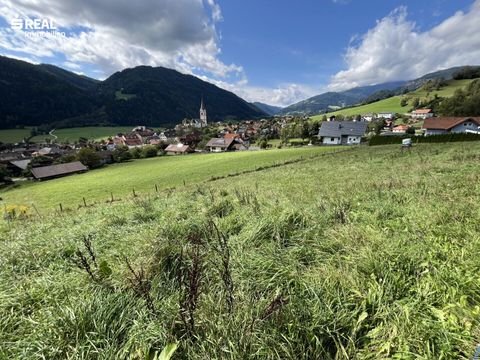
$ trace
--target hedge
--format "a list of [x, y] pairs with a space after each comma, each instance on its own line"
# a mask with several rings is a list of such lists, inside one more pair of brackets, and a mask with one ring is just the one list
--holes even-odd
[[374, 136], [369, 140], [368, 144], [371, 146], [379, 145], [396, 144], [401, 144], [403, 139], [410, 138], [412, 139], [412, 143], [439, 143], [448, 142], [471, 141], [480, 141], [480, 135], [471, 133], [447, 133], [449, 134], [444, 134], [425, 136], [404, 135], [394, 136], [384, 136], [378, 135]]

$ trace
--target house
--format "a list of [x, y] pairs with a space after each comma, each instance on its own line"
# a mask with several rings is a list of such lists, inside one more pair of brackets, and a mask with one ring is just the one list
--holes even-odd
[[377, 116], [378, 118], [389, 119], [389, 120], [394, 119], [395, 115], [395, 113], [389, 112], [379, 112]]
[[436, 118], [429, 118], [424, 121], [422, 128], [424, 131], [425, 136], [431, 135], [435, 135], [449, 133], [464, 133], [471, 132], [475, 133], [479, 131], [480, 123], [480, 117], [438, 117]]
[[417, 119], [425, 119], [433, 117], [434, 115], [433, 111], [430, 109], [416, 109], [418, 110], [414, 110], [411, 114], [411, 117]]
[[152, 129], [145, 126], [138, 126], [134, 128], [131, 133], [137, 135], [138, 135], [142, 138], [144, 138], [152, 136], [155, 134], [155, 131]]
[[360, 144], [362, 136], [363, 137], [367, 129], [367, 122], [339, 121], [329, 121], [327, 122], [322, 122], [318, 135], [319, 139], [321, 139], [323, 144], [328, 145], [347, 145]]
[[31, 159], [21, 159], [23, 160], [18, 160], [10, 161], [7, 167], [9, 171], [9, 173], [15, 176], [20, 176], [28, 167], [31, 161]]
[[235, 143], [235, 139], [231, 138], [226, 139], [224, 138], [212, 138], [206, 145], [206, 149], [207, 149], [211, 152], [222, 152], [226, 151], [235, 150], [233, 146]]
[[371, 113], [369, 113], [361, 115], [361, 118], [364, 120], [362, 121], [366, 121], [370, 122], [375, 119], [375, 114]]
[[120, 134], [116, 136], [113, 140], [115, 146], [121, 146], [119, 145], [128, 146], [129, 148], [133, 148], [143, 146], [143, 140], [141, 135], [136, 133], [132, 133], [130, 134], [124, 135]]
[[222, 137], [225, 139], [239, 139], [241, 138], [240, 134], [232, 133], [227, 133]]
[[169, 144], [165, 150], [166, 153], [170, 155], [175, 155], [192, 153], [195, 151], [188, 145], [180, 143], [176, 144]]
[[392, 132], [395, 133], [406, 133], [409, 127], [406, 125], [399, 125], [394, 127], [393, 126]]
[[55, 178], [72, 174], [84, 172], [88, 170], [88, 168], [78, 161], [74, 162], [67, 163], [40, 167], [32, 168], [31, 172], [34, 178], [38, 180], [43, 180]]
[[147, 138], [147, 142], [151, 145], [159, 145], [162, 141], [159, 135], [154, 135]]

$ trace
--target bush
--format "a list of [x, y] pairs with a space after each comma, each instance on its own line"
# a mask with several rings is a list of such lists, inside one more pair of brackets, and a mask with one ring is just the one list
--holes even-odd
[[77, 160], [79, 161], [86, 166], [91, 169], [99, 167], [101, 164], [100, 157], [96, 152], [94, 149], [88, 148], [83, 148], [78, 152], [77, 156]]
[[476, 134], [468, 133], [448, 133], [450, 134], [445, 134], [425, 136], [413, 136], [409, 135], [395, 136], [374, 136], [370, 138], [369, 145], [371, 146], [380, 145], [397, 144], [401, 144], [403, 139], [407, 138], [411, 138], [413, 143], [441, 143], [448, 142], [471, 141], [480, 141], [480, 135]]
[[130, 150], [129, 151], [133, 159], [138, 159], [142, 157], [142, 150], [139, 148], [136, 147]]
[[115, 149], [113, 156], [115, 161], [118, 162], [122, 162], [127, 161], [132, 159], [132, 155], [129, 150], [127, 146], [117, 146]]
[[143, 148], [141, 151], [142, 157], [145, 158], [149, 158], [157, 156], [157, 149], [155, 146], [151, 145], [148, 145], [144, 147]]

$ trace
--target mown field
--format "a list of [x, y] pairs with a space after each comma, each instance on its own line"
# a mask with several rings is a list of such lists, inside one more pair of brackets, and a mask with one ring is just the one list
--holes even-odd
[[[53, 132], [53, 135], [57, 136], [57, 141], [63, 143], [67, 142], [72, 143], [79, 140], [80, 136], [81, 137], [91, 140], [100, 140], [115, 136], [117, 133], [121, 133], [130, 132], [134, 126], [127, 126], [125, 127], [86, 127], [72, 128], [58, 129]], [[33, 137], [33, 141], [43, 141], [44, 136], [39, 136], [34, 138]], [[47, 136], [48, 138], [52, 139], [55, 137]]]
[[21, 142], [24, 138], [29, 136], [30, 134], [30, 129], [4, 129], [0, 130], [0, 142], [5, 143], [12, 143]]
[[77, 208], [78, 204], [83, 204], [83, 196], [89, 203], [96, 202], [104, 202], [111, 198], [111, 192], [116, 199], [133, 195], [133, 188], [138, 193], [155, 191], [155, 184], [159, 190], [169, 188], [195, 184], [213, 177], [222, 176], [247, 170], [253, 170], [258, 167], [271, 165], [277, 162], [296, 159], [338, 150], [334, 147], [306, 147], [301, 148], [233, 153], [211, 154], [197, 154], [185, 156], [168, 156], [137, 160], [126, 163], [115, 164], [85, 173], [41, 182], [34, 181], [22, 182], [16, 187], [0, 191], [0, 195], [3, 199], [3, 203], [9, 205], [26, 205], [30, 207], [34, 204], [37, 208], [44, 209], [59, 207], [60, 202], [64, 208]]
[[[402, 107], [400, 103], [403, 97], [406, 96], [410, 98], [418, 97], [421, 99], [427, 97], [427, 92], [421, 89], [417, 90], [402, 96], [395, 96], [369, 104], [348, 108], [329, 113], [329, 115], [337, 115], [341, 114], [345, 116], [351, 116], [360, 114], [386, 112], [391, 112], [403, 114], [408, 112], [413, 107], [409, 104]], [[457, 89], [464, 88], [473, 80], [469, 79], [467, 80], [453, 80], [449, 81], [448, 85], [437, 91], [431, 91], [428, 96], [433, 97], [436, 95], [443, 97], [451, 97]], [[315, 119], [321, 119], [324, 115], [318, 115], [311, 117]]]
[[[63, 143], [68, 142], [72, 143], [76, 141], [81, 137], [91, 140], [99, 140], [107, 138], [121, 132], [127, 132], [132, 130], [133, 126], [129, 126], [127, 127], [84, 127], [60, 129], [55, 130], [53, 134], [56, 136], [58, 141]], [[26, 137], [30, 137], [30, 128], [26, 128], [22, 129], [8, 129], [0, 130], [0, 142], [7, 143], [14, 143], [22, 141]], [[43, 142], [47, 139], [54, 141], [55, 137], [48, 135], [39, 135], [34, 137], [29, 141], [34, 142]]]
[[159, 193], [155, 196], [132, 198], [110, 205], [100, 205], [70, 213], [51, 212], [25, 220], [2, 222], [0, 260], [0, 358], [57, 359], [154, 359], [167, 343], [179, 343], [174, 359], [471, 359], [480, 340], [480, 201], [480, 144], [470, 143], [416, 145], [410, 152], [400, 152], [398, 146], [362, 147], [293, 164]]

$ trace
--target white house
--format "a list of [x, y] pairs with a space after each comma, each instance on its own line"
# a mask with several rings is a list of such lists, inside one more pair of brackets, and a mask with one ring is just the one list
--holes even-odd
[[449, 133], [478, 133], [480, 125], [480, 117], [439, 117], [435, 118], [430, 118], [426, 119], [422, 127], [424, 131], [425, 136], [432, 135], [444, 134]]
[[394, 119], [395, 115], [395, 113], [389, 112], [380, 112], [382, 113], [378, 113], [377, 117], [379, 118], [390, 119], [388, 120]]
[[411, 117], [417, 119], [425, 119], [433, 117], [434, 115], [433, 111], [430, 109], [416, 109], [418, 110], [414, 110], [411, 114]]
[[362, 117], [363, 121], [367, 121], [370, 122], [375, 119], [375, 114], [373, 113], [366, 113], [368, 114], [364, 114], [360, 117]]
[[362, 138], [365, 134], [367, 127], [367, 122], [341, 121], [329, 121], [327, 122], [323, 122], [319, 130], [318, 136], [322, 141], [323, 145], [349, 145], [360, 144]]

